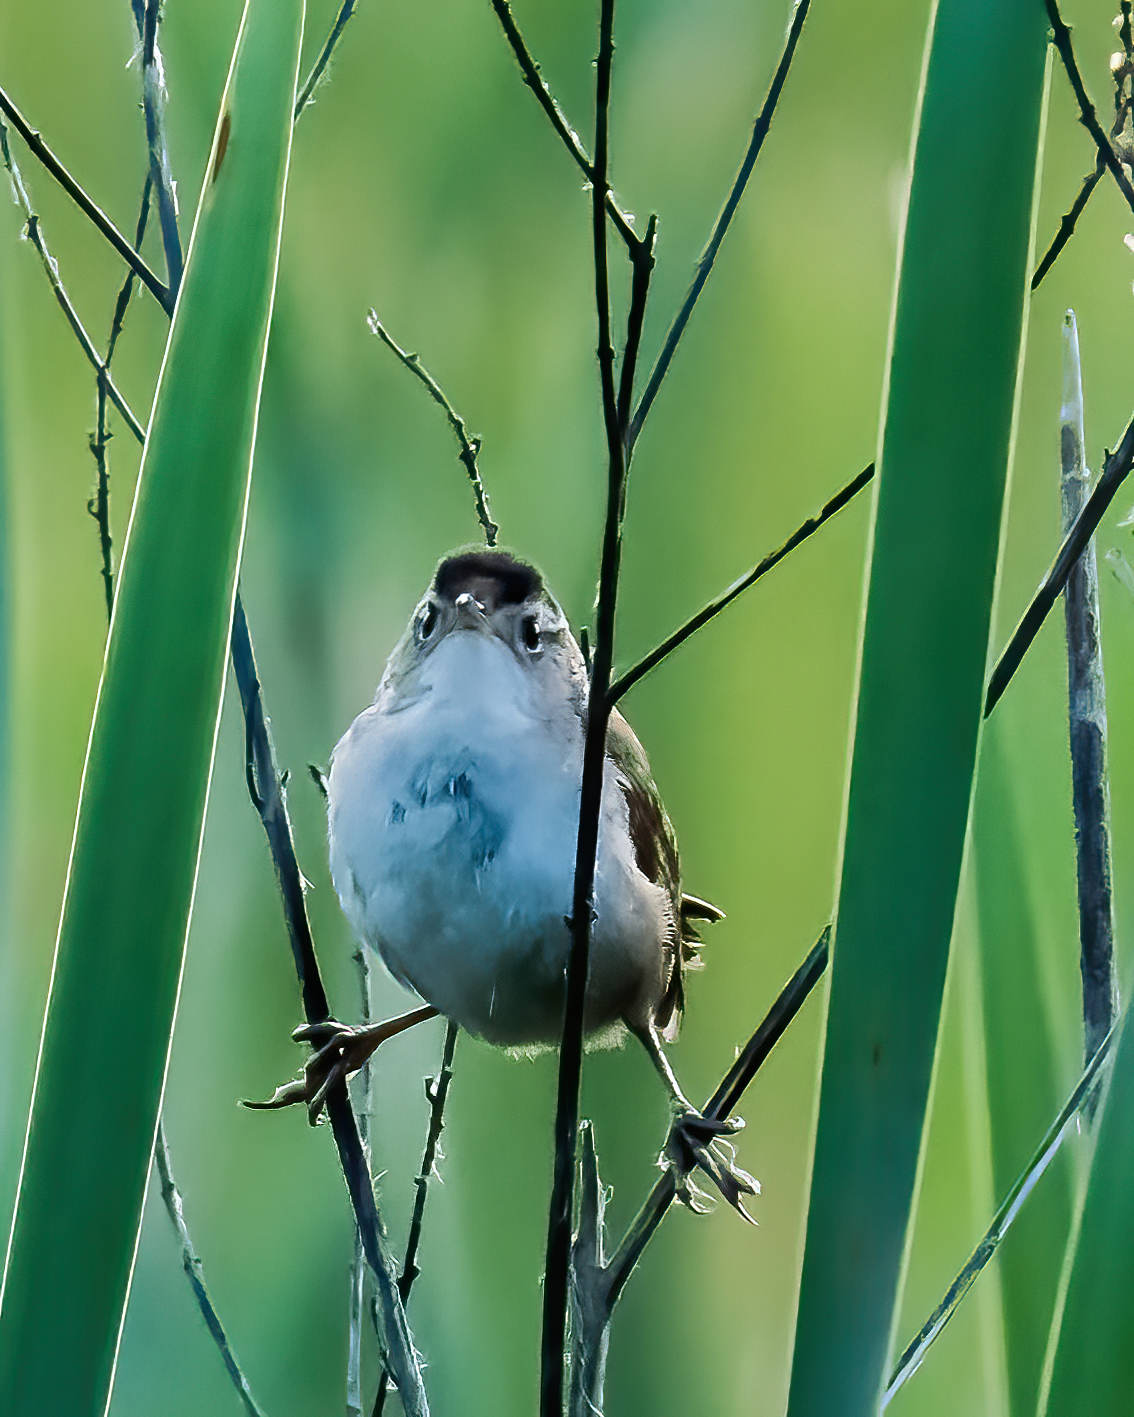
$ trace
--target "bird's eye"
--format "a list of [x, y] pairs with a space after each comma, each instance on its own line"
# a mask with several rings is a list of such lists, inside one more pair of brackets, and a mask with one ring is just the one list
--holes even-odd
[[429, 638], [436, 626], [437, 620], [437, 609], [435, 604], [431, 602], [425, 609], [419, 619], [418, 626], [419, 637], [423, 642]]
[[523, 643], [530, 652], [536, 652], [541, 647], [541, 636], [539, 620], [535, 615], [529, 615], [524, 617], [521, 628]]

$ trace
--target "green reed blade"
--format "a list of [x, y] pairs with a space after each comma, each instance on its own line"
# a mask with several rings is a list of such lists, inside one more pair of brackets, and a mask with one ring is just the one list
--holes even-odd
[[872, 1417], [878, 1408], [889, 1353], [917, 1178], [974, 770], [1012, 422], [1045, 66], [1045, 17], [1033, 0], [939, 0], [929, 42], [894, 318], [833, 958], [833, 971], [789, 1408], [790, 1417]]
[[[1000, 706], [983, 733], [974, 813], [973, 858], [977, 890], [989, 1117], [994, 1193], [1003, 1196], [1025, 1163], [1062, 1090], [1060, 1052], [1041, 986], [1041, 956], [1047, 935], [1027, 873], [1028, 850], [1036, 845], [1035, 831], [1049, 829], [1047, 823], [1021, 820], [1007, 749], [1008, 739], [1028, 743], [1027, 725], [1010, 699]], [[1071, 1224], [1071, 1155], [1059, 1156], [999, 1252], [1010, 1414], [1014, 1417], [1034, 1417], [1044, 1353], [1063, 1254]]]
[[1131, 1302], [1131, 1254], [1134, 1249], [1134, 1069], [1134, 1029], [1123, 1023], [1112, 1063], [1112, 1075], [1097, 1122], [1097, 1137], [1086, 1188], [1082, 1196], [1068, 1253], [1063, 1287], [1053, 1321], [1039, 1411], [1040, 1417], [1079, 1417], [1086, 1412], [1106, 1417], [1131, 1411], [1130, 1356], [1134, 1340], [1134, 1306]]
[[6, 1417], [53, 1413], [68, 1417], [101, 1417], [107, 1405], [134, 1257], [183, 961], [213, 755], [277, 266], [304, 0], [247, 0], [230, 68], [143, 456], [85, 767], [17, 1203], [0, 1300], [0, 1402]]

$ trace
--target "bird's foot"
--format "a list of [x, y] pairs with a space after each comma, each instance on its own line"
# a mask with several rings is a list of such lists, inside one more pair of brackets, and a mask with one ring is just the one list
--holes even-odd
[[741, 1118], [710, 1119], [691, 1109], [679, 1106], [660, 1162], [673, 1170], [677, 1199], [696, 1213], [705, 1213], [712, 1208], [711, 1197], [691, 1180], [692, 1173], [698, 1169], [708, 1178], [722, 1197], [749, 1223], [757, 1223], [745, 1207], [743, 1198], [760, 1194], [760, 1183], [735, 1163], [735, 1150], [728, 1138], [737, 1134], [745, 1126]]
[[316, 1126], [330, 1090], [363, 1066], [382, 1042], [392, 1034], [387, 1023], [351, 1027], [330, 1019], [296, 1028], [292, 1035], [293, 1041], [310, 1043], [316, 1050], [306, 1063], [302, 1078], [292, 1080], [277, 1087], [272, 1097], [264, 1101], [246, 1101], [243, 1105], [255, 1110], [277, 1110], [301, 1103], [306, 1105], [310, 1124]]

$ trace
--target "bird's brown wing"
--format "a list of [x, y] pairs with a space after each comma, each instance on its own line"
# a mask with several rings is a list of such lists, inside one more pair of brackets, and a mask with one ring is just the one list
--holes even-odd
[[628, 806], [629, 829], [638, 867], [649, 880], [663, 889], [667, 899], [667, 929], [662, 943], [666, 969], [666, 987], [654, 1020], [668, 1039], [676, 1036], [684, 1003], [684, 971], [696, 963], [699, 943], [695, 921], [723, 919], [723, 912], [709, 903], [681, 893], [679, 859], [676, 835], [654, 781], [644, 749], [624, 717], [614, 709], [611, 715], [607, 736], [607, 753], [617, 771], [619, 785]]

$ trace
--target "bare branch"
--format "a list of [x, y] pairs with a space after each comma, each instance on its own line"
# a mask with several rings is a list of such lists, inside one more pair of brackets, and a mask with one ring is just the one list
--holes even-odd
[[311, 100], [315, 89], [323, 76], [347, 23], [355, 12], [356, 0], [344, 0], [326, 40], [307, 78], [300, 89], [293, 112], [293, 122], [297, 120]]
[[263, 1417], [263, 1411], [256, 1402], [205, 1285], [202, 1272], [202, 1262], [196, 1251], [184, 1217], [183, 1200], [172, 1174], [170, 1159], [163, 1121], [159, 1119], [154, 1156], [160, 1182], [161, 1197], [180, 1244], [182, 1265], [210, 1334], [221, 1356], [230, 1378], [249, 1417]]
[[[731, 1115], [758, 1072], [826, 970], [829, 959], [831, 930], [828, 926], [782, 991], [769, 1011], [714, 1091], [701, 1113], [708, 1120], [719, 1120]], [[678, 1179], [670, 1169], [659, 1178], [606, 1268], [609, 1308], [613, 1309], [645, 1248], [675, 1198]]]
[[[366, 1263], [360, 1236], [356, 1226], [354, 1254], [350, 1275], [348, 1322], [348, 1350], [346, 1392], [346, 1417], [364, 1417], [362, 1401], [362, 1332]], [[369, 1169], [371, 1160], [369, 1132], [372, 1109], [372, 1062], [368, 1057], [360, 1071], [358, 1088], [361, 1098], [359, 1113], [359, 1133]], [[357, 969], [359, 984], [361, 1021], [364, 1025], [372, 1021], [371, 973], [369, 955], [364, 945], [360, 945], [352, 955]]]
[[[1084, 177], [1079, 191], [1069, 210], [1062, 218], [1058, 229], [1032, 277], [1030, 288], [1034, 292], [1042, 282], [1074, 233], [1078, 221], [1106, 169], [1106, 164], [1100, 154], [1093, 172]], [[1114, 102], [1115, 114], [1111, 129], [1111, 139], [1117, 138], [1123, 130], [1131, 108], [1131, 96], [1127, 91], [1129, 85], [1134, 89], [1134, 36], [1131, 29], [1132, 0], [1121, 0], [1121, 20], [1119, 32], [1124, 51], [1121, 63], [1112, 69], [1115, 87]]]
[[1070, 29], [1062, 19], [1056, 0], [1045, 0], [1046, 10], [1053, 29], [1053, 42], [1059, 54], [1080, 110], [1080, 120], [1095, 142], [1099, 157], [1111, 174], [1130, 208], [1134, 212], [1134, 189], [1110, 141], [1100, 123], [1094, 106], [1087, 93], [1074, 53]]
[[579, 1223], [572, 1249], [571, 1288], [571, 1377], [567, 1417], [594, 1417], [602, 1412], [606, 1362], [608, 1352], [611, 1314], [609, 1303], [604, 1248], [607, 1193], [600, 1179], [592, 1124], [584, 1121], [580, 1127], [579, 1188]]
[[695, 306], [708, 279], [769, 131], [788, 74], [810, 5], [810, 0], [796, 0], [784, 47], [764, 103], [756, 119], [746, 153], [705, 248], [698, 262], [691, 286], [671, 325], [630, 424], [628, 446], [632, 451], [666, 374]]
[[[96, 429], [89, 445], [96, 464], [96, 494], [88, 503], [88, 510], [96, 522], [99, 534], [103, 583], [108, 621], [113, 607], [113, 550], [110, 522], [109, 499], [109, 431], [107, 401], [107, 376], [100, 369], [96, 381]], [[135, 281], [134, 271], [129, 269], [117, 297], [113, 313], [104, 366], [109, 369], [124, 322]], [[152, 183], [148, 175], [144, 183], [135, 234], [135, 247], [140, 249], [148, 220]]]
[[142, 53], [143, 106], [150, 162], [150, 174], [155, 189], [167, 271], [167, 285], [175, 293], [180, 285], [183, 268], [183, 255], [178, 225], [178, 216], [166, 136], [164, 111], [165, 89], [163, 65], [157, 35], [162, 0], [146, 0], [141, 33]]
[[0, 88], [0, 112], [7, 117], [30, 151], [147, 287], [168, 315], [173, 311], [173, 296], [140, 255], [61, 163], [36, 131], [31, 127], [4, 90]]
[[806, 521], [778, 548], [766, 556], [752, 569], [699, 611], [640, 661], [612, 684], [609, 693], [611, 703], [616, 703], [643, 678], [667, 658], [675, 650], [766, 574], [847, 505], [873, 478], [876, 466], [872, 463], [830, 499], [816, 515]]
[[1105, 164], [1100, 157], [1093, 172], [1084, 177], [1079, 191], [1071, 206], [1061, 219], [1060, 226], [1032, 276], [1030, 287], [1032, 293], [1039, 287], [1075, 231], [1077, 223], [1092, 193], [1106, 170]]
[[[579, 1230], [572, 1251], [572, 1384], [569, 1417], [593, 1417], [601, 1404], [611, 1316], [633, 1271], [689, 1173], [670, 1168], [659, 1178], [610, 1260], [604, 1258], [603, 1221], [606, 1197], [599, 1180], [590, 1124], [583, 1124], [582, 1135]], [[702, 1112], [706, 1119], [719, 1120], [729, 1116], [823, 974], [828, 964], [830, 931], [827, 927], [715, 1090]]]
[[[257, 668], [242, 603], [238, 597], [233, 623], [231, 648], [233, 667], [246, 721], [255, 804], [266, 833], [281, 892], [285, 919], [308, 1023], [324, 1022], [332, 1016], [315, 951], [305, 900], [304, 881], [298, 865], [282, 781], [270, 739]], [[429, 1409], [377, 1205], [356, 1119], [345, 1082], [338, 1082], [328, 1093], [326, 1106], [367, 1260], [375, 1277], [385, 1355], [407, 1412], [423, 1417]]]
[[482, 482], [478, 464], [478, 455], [483, 442], [479, 436], [469, 437], [464, 420], [459, 416], [438, 384], [421, 363], [418, 354], [407, 352], [396, 343], [379, 320], [373, 307], [368, 313], [367, 320], [368, 327], [423, 384], [437, 404], [443, 409], [458, 442], [460, 460], [464, 465], [473, 489], [477, 517], [484, 532], [486, 543], [490, 548], [496, 545], [499, 529], [491, 517], [486, 493]]
[[[577, 133], [566, 117], [543, 77], [539, 66], [532, 56], [516, 23], [508, 0], [490, 0], [520, 68], [524, 82], [530, 89], [563, 144], [589, 183], [594, 181], [594, 165]], [[633, 230], [631, 219], [619, 205], [612, 191], [607, 189], [604, 207], [631, 254], [643, 240]]]
[[554, 1162], [544, 1277], [540, 1417], [563, 1417], [564, 1369], [570, 1272], [572, 1207], [578, 1134], [585, 1003], [594, 908], [594, 887], [607, 728], [611, 710], [608, 694], [612, 670], [624, 500], [626, 442], [619, 422], [613, 365], [607, 255], [608, 133], [613, 41], [614, 0], [601, 0], [599, 48], [596, 69], [596, 114], [592, 220], [598, 336], [597, 348], [608, 459], [608, 486], [596, 615], [594, 653], [586, 715], [580, 804], [554, 1136]]
[[[1068, 575], [1064, 596], [1067, 647], [1072, 795], [1075, 824], [1085, 1061], [1091, 1058], [1116, 1021], [1117, 1009], [1107, 763], [1107, 723], [1096, 554], [1092, 538]], [[1086, 465], [1082, 382], [1077, 327], [1073, 311], [1067, 311], [1064, 328], [1064, 372], [1060, 435], [1061, 455], [1061, 497], [1064, 529], [1073, 527], [1087, 500], [1090, 476]]]
[[62, 283], [57, 264], [45, 242], [39, 217], [34, 211], [19, 168], [11, 154], [6, 126], [0, 119], [0, 155], [9, 174], [18, 200], [26, 219], [26, 236], [38, 255], [54, 295], [86, 357], [105, 383], [106, 392], [140, 442], [144, 440], [144, 431], [111, 377], [108, 368], [97, 351]]
[[991, 713], [1002, 695], [1067, 581], [1067, 577], [1092, 536], [1113, 499], [1134, 465], [1134, 418], [1131, 419], [1115, 452], [1107, 456], [1102, 472], [1082, 511], [1066, 536], [1053, 564], [1025, 612], [995, 667], [989, 681], [984, 710], [985, 718]]
[[[440, 1153], [440, 1138], [444, 1123], [444, 1112], [452, 1076], [453, 1062], [459, 1026], [451, 1020], [446, 1023], [440, 1070], [437, 1077], [426, 1079], [426, 1096], [430, 1106], [427, 1134], [419, 1171], [414, 1182], [415, 1196], [404, 1261], [398, 1284], [403, 1302], [407, 1306], [413, 1285], [420, 1272], [417, 1259], [421, 1238], [429, 1181], [435, 1173], [436, 1162]], [[379, 1417], [384, 1409], [388, 1388], [388, 1373], [384, 1370], [381, 1375], [373, 1409], [373, 1417]]]
[[620, 374], [617, 402], [617, 414], [621, 437], [626, 443], [632, 406], [634, 385], [650, 282], [654, 268], [657, 221], [656, 213], [650, 215], [643, 241], [631, 251], [632, 279], [626, 338]]

